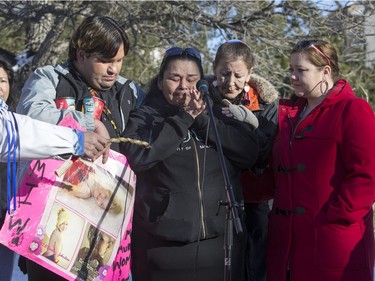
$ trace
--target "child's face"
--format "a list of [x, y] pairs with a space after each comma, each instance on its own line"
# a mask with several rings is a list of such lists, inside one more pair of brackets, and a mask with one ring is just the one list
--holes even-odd
[[99, 188], [94, 191], [93, 196], [95, 200], [95, 202], [100, 208], [105, 209], [107, 206], [109, 202], [111, 196], [110, 191], [103, 188]]
[[102, 235], [99, 242], [97, 246], [97, 248], [99, 255], [103, 256], [106, 252], [106, 250], [110, 247], [112, 242], [110, 237], [106, 235]]
[[66, 221], [62, 223], [58, 226], [59, 231], [62, 232], [66, 230], [68, 226], [68, 222]]

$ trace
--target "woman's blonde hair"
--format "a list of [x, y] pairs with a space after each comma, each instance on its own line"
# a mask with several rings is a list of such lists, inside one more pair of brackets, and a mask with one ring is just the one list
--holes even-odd
[[59, 225], [60, 225], [65, 222], [68, 221], [69, 217], [69, 215], [67, 211], [63, 208], [62, 208], [58, 211], [57, 218], [56, 226], [58, 229]]
[[110, 201], [109, 213], [116, 214], [118, 214], [122, 212], [123, 210], [121, 203], [121, 202], [117, 196], [113, 197], [113, 199], [111, 203]]

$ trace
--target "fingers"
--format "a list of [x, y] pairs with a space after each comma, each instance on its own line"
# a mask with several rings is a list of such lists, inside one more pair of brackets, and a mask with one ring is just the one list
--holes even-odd
[[189, 90], [190, 98], [187, 100], [187, 104], [183, 107], [184, 111], [190, 115], [194, 118], [195, 118], [200, 114], [206, 109], [206, 106], [201, 94], [200, 93], [197, 89], [194, 88]]
[[94, 132], [98, 133], [101, 136], [106, 139], [109, 139], [110, 137], [108, 131], [105, 126], [101, 121], [95, 119], [94, 121], [95, 123], [95, 127]]
[[190, 90], [190, 95], [192, 100], [197, 101], [202, 100], [202, 98], [201, 94], [197, 89], [193, 88], [191, 89]]
[[103, 151], [102, 163], [104, 164], [108, 161], [110, 149], [109, 150], [109, 145], [108, 148]]
[[109, 152], [110, 146], [107, 139], [94, 132], [85, 132], [84, 148], [84, 152], [86, 156], [90, 159], [95, 160], [105, 153], [105, 157], [104, 157], [103, 161], [107, 161], [108, 159]]
[[110, 146], [108, 144], [108, 146], [104, 148], [105, 149], [99, 151], [95, 149], [94, 150], [93, 155], [94, 153], [93, 161], [94, 161], [102, 156], [102, 163], [104, 164], [108, 161], [109, 157], [110, 150]]
[[222, 109], [222, 113], [228, 117], [232, 117], [234, 116], [231, 111], [228, 107], [223, 107]]
[[193, 89], [189, 92], [191, 92], [191, 102], [194, 104], [195, 108], [200, 109], [204, 107], [205, 107], [205, 103], [201, 94], [198, 90], [194, 89]]

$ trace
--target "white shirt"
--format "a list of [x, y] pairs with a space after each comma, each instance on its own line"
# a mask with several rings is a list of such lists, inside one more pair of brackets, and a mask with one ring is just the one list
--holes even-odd
[[[19, 155], [17, 151], [17, 160], [27, 160], [48, 158], [63, 154], [75, 154], [75, 146], [78, 141], [78, 136], [71, 128], [59, 126], [36, 120], [24, 115], [21, 115], [8, 111], [5, 103], [0, 97], [0, 162], [6, 162], [8, 159], [8, 154], [9, 146], [14, 151], [14, 147], [8, 145], [8, 136], [17, 140], [17, 146], [19, 146]], [[14, 129], [7, 130], [7, 127], [11, 128], [12, 124]]]

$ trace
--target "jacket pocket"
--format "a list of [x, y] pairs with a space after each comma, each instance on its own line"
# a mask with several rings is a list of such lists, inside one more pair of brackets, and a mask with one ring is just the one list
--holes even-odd
[[356, 223], [349, 226], [329, 223], [326, 221], [323, 223], [316, 225], [315, 230], [315, 255], [314, 259], [316, 268], [320, 270], [360, 270], [366, 268], [366, 259], [364, 237], [364, 225], [360, 223]]
[[[164, 213], [148, 224], [147, 229], [155, 236], [163, 240], [181, 242], [192, 242], [202, 238], [202, 219], [200, 216], [200, 208], [197, 196], [194, 192], [173, 192], [168, 194], [168, 199], [163, 200], [168, 203]], [[204, 222], [207, 223], [209, 228], [212, 230], [217, 223], [210, 222], [211, 218], [204, 218]], [[219, 232], [213, 231], [212, 235], [208, 238], [216, 237]], [[220, 218], [215, 217], [212, 219], [216, 220]]]

